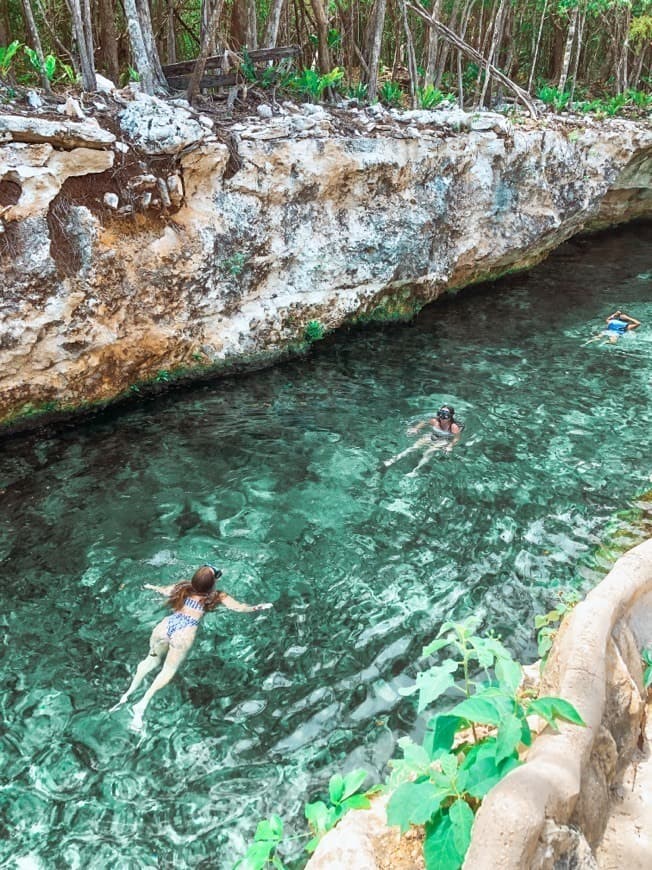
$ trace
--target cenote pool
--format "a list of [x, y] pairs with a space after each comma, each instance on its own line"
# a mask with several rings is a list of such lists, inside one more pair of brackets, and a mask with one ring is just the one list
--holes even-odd
[[[307, 358], [236, 380], [212, 383], [98, 417], [79, 426], [4, 440], [0, 460], [0, 665], [2, 724], [0, 739], [0, 866], [23, 867], [230, 868], [251, 838], [258, 818], [278, 811], [292, 830], [302, 830], [303, 803], [316, 797], [332, 772], [363, 765], [379, 780], [400, 736], [418, 727], [414, 701], [396, 691], [414, 678], [419, 652], [445, 619], [476, 613], [523, 659], [535, 659], [534, 614], [550, 607], [560, 586], [585, 589], [605, 574], [610, 559], [595, 552], [616, 524], [626, 542], [639, 534], [627, 512], [652, 485], [649, 442], [652, 414], [652, 227], [638, 226], [567, 244], [536, 270], [429, 307], [413, 323], [346, 333], [317, 344]], [[206, 560], [224, 567], [223, 587], [241, 601], [274, 601], [274, 610], [249, 616], [222, 610], [207, 617], [179, 677], [151, 701], [144, 734], [130, 733], [128, 708], [109, 715], [164, 611], [143, 582], [176, 582]], [[413, 478], [418, 453], [382, 472], [381, 462], [408, 446], [407, 423], [450, 401], [467, 426], [452, 454], [439, 454]], [[621, 305], [644, 324], [614, 346], [582, 345], [609, 312]]]

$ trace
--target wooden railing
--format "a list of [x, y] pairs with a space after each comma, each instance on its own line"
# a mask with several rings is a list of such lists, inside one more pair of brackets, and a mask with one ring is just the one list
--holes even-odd
[[[205, 66], [205, 71], [210, 73], [204, 75], [200, 82], [199, 88], [231, 87], [242, 81], [242, 73], [238, 72], [237, 68], [242, 62], [244, 58], [236, 52], [227, 50], [222, 54], [208, 57]], [[170, 88], [176, 90], [186, 90], [196, 62], [194, 59], [164, 66], [163, 70]], [[297, 45], [274, 48], [252, 50], [247, 52], [247, 57], [253, 65], [262, 65], [270, 61], [274, 61], [298, 56], [301, 48]]]

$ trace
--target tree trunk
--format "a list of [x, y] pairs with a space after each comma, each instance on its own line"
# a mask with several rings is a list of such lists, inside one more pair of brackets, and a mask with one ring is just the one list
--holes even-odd
[[163, 91], [167, 91], [167, 82], [163, 73], [154, 35], [149, 4], [149, 0], [135, 0], [143, 39], [148, 58], [149, 64], [153, 74], [153, 79], [155, 88]]
[[[437, 30], [431, 26], [428, 28], [427, 49], [426, 60], [424, 74], [424, 87], [434, 83], [437, 56], [438, 42], [438, 35]], [[441, 0], [433, 0], [432, 17], [438, 20], [439, 16]]]
[[530, 73], [527, 86], [527, 90], [531, 93], [536, 67], [543, 29], [548, 4], [548, 0], [544, 0], [544, 4], [541, 16], [537, 38], [532, 60]]
[[230, 43], [232, 47], [236, 49], [245, 46], [250, 50], [255, 50], [257, 47], [257, 24], [255, 0], [236, 0], [233, 5], [230, 27]]
[[67, 4], [71, 15], [74, 36], [77, 47], [81, 69], [82, 77], [82, 82], [84, 90], [91, 92], [95, 91], [97, 87], [95, 76], [95, 69], [93, 55], [88, 53], [88, 45], [86, 37], [86, 32], [82, 16], [82, 9], [80, 0], [67, 0]]
[[51, 93], [51, 87], [50, 82], [45, 72], [45, 65], [44, 56], [40, 39], [33, 14], [30, 0], [22, 0], [23, 12], [24, 12], [26, 29], [33, 49], [36, 53], [40, 66], [39, 74], [42, 86], [46, 93]]
[[112, 0], [99, 0], [98, 5], [99, 31], [102, 35], [100, 42], [100, 57], [108, 77], [118, 86], [119, 83], [120, 68], [118, 54], [118, 39]]
[[285, 0], [274, 0], [271, 4], [262, 42], [262, 47], [267, 48], [272, 48], [276, 47], [281, 16]]
[[578, 21], [578, 5], [571, 12], [565, 45], [560, 75], [558, 83], [558, 92], [563, 93], [565, 89], [569, 71], [573, 45]]
[[573, 99], [575, 87], [577, 79], [577, 75], [582, 47], [582, 42], [586, 17], [586, 9], [582, 9], [579, 19], [577, 31], [577, 46], [573, 68], [572, 77], [572, 82], [570, 92], [569, 103], [571, 103]]
[[316, 21], [317, 29], [319, 70], [322, 75], [329, 73], [331, 69], [331, 63], [328, 42], [328, 21], [322, 0], [310, 0]]
[[134, 64], [139, 75], [140, 83], [143, 91], [148, 94], [153, 95], [156, 89], [161, 87], [157, 73], [152, 65], [142, 28], [142, 24], [137, 5], [137, 0], [124, 0], [124, 4], [133, 60]]
[[175, 17], [174, 0], [167, 0], [167, 34], [166, 47], [167, 63], [172, 64], [177, 62], [176, 43], [176, 34], [174, 24]]
[[[497, 51], [501, 41], [506, 4], [505, 0], [500, 0], [500, 5], [497, 12], [494, 27], [492, 40], [490, 50], [487, 56], [488, 63], [493, 65]], [[479, 106], [483, 106], [489, 85], [490, 79], [489, 71], [487, 68], [487, 73], [484, 80], [479, 102]]]
[[210, 47], [218, 26], [222, 11], [224, 0], [216, 0], [215, 4], [212, 9], [208, 24], [202, 38], [199, 54], [196, 61], [194, 70], [188, 85], [187, 96], [188, 103], [192, 104], [197, 94], [201, 80], [203, 76], [207, 57], [208, 57]]
[[400, 0], [401, 10], [406, 40], [407, 59], [409, 75], [409, 86], [411, 109], [416, 108], [416, 98], [418, 77], [413, 39], [409, 24], [405, 0]]
[[386, 11], [386, 0], [376, 0], [374, 11], [373, 25], [370, 32], [370, 37], [367, 55], [368, 74], [367, 81], [367, 98], [371, 104], [375, 102], [377, 97], [378, 75], [378, 70], [382, 40]]
[[0, 0], [0, 45], [4, 46], [8, 46], [12, 40], [11, 39], [8, 10], [8, 0]]

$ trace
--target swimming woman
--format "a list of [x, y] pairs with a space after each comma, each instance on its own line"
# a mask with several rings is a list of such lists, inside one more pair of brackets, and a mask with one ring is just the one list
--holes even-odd
[[616, 343], [620, 336], [639, 327], [641, 322], [628, 315], [623, 311], [619, 309], [605, 319], [607, 327], [597, 335], [585, 342], [585, 345], [604, 337], [609, 343]]
[[132, 729], [141, 730], [143, 722], [143, 715], [153, 695], [170, 682], [188, 653], [194, 641], [198, 626], [205, 613], [214, 610], [221, 605], [238, 612], [254, 612], [272, 608], [272, 603], [263, 603], [253, 606], [238, 602], [225, 592], [216, 589], [216, 583], [222, 572], [210, 564], [205, 564], [195, 572], [190, 582], [182, 582], [167, 586], [145, 584], [143, 588], [152, 590], [167, 598], [173, 613], [163, 619], [151, 632], [149, 654], [138, 666], [130, 686], [110, 712], [114, 711], [124, 704], [140, 685], [148, 674], [162, 663], [163, 667], [141, 699], [133, 708]]
[[459, 439], [463, 426], [459, 421], [455, 420], [455, 411], [453, 407], [445, 404], [441, 406], [434, 417], [421, 421], [407, 430], [407, 434], [412, 435], [416, 434], [427, 426], [431, 426], [431, 433], [419, 439], [411, 446], [383, 463], [384, 467], [389, 467], [407, 455], [419, 449], [424, 449], [422, 458], [414, 469], [406, 476], [413, 477], [426, 464], [434, 453], [440, 450], [450, 452]]

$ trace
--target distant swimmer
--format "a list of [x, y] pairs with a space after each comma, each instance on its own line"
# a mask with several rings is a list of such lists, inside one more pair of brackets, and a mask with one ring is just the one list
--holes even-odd
[[162, 664], [162, 668], [141, 700], [133, 707], [132, 730], [141, 730], [143, 722], [143, 715], [153, 695], [170, 682], [187, 655], [194, 641], [198, 626], [204, 614], [222, 605], [231, 610], [250, 613], [272, 608], [272, 603], [263, 603], [252, 606], [238, 602], [223, 591], [216, 589], [216, 584], [223, 572], [208, 563], [195, 572], [190, 582], [182, 582], [167, 586], [144, 585], [144, 589], [150, 589], [166, 597], [173, 613], [162, 620], [151, 633], [149, 655], [140, 662], [130, 686], [110, 712], [115, 711], [129, 699], [150, 672]]
[[616, 343], [620, 336], [639, 327], [642, 323], [619, 309], [607, 317], [605, 321], [607, 325], [606, 329], [602, 330], [599, 334], [588, 340], [585, 344], [604, 338], [606, 343]]
[[455, 419], [455, 410], [451, 405], [443, 404], [434, 417], [421, 421], [407, 430], [407, 435], [415, 435], [426, 427], [430, 427], [430, 432], [416, 441], [413, 445], [383, 463], [384, 467], [388, 468], [412, 452], [423, 449], [422, 457], [415, 469], [406, 476], [416, 476], [417, 472], [427, 463], [435, 452], [440, 451], [450, 452], [458, 441], [464, 424]]

